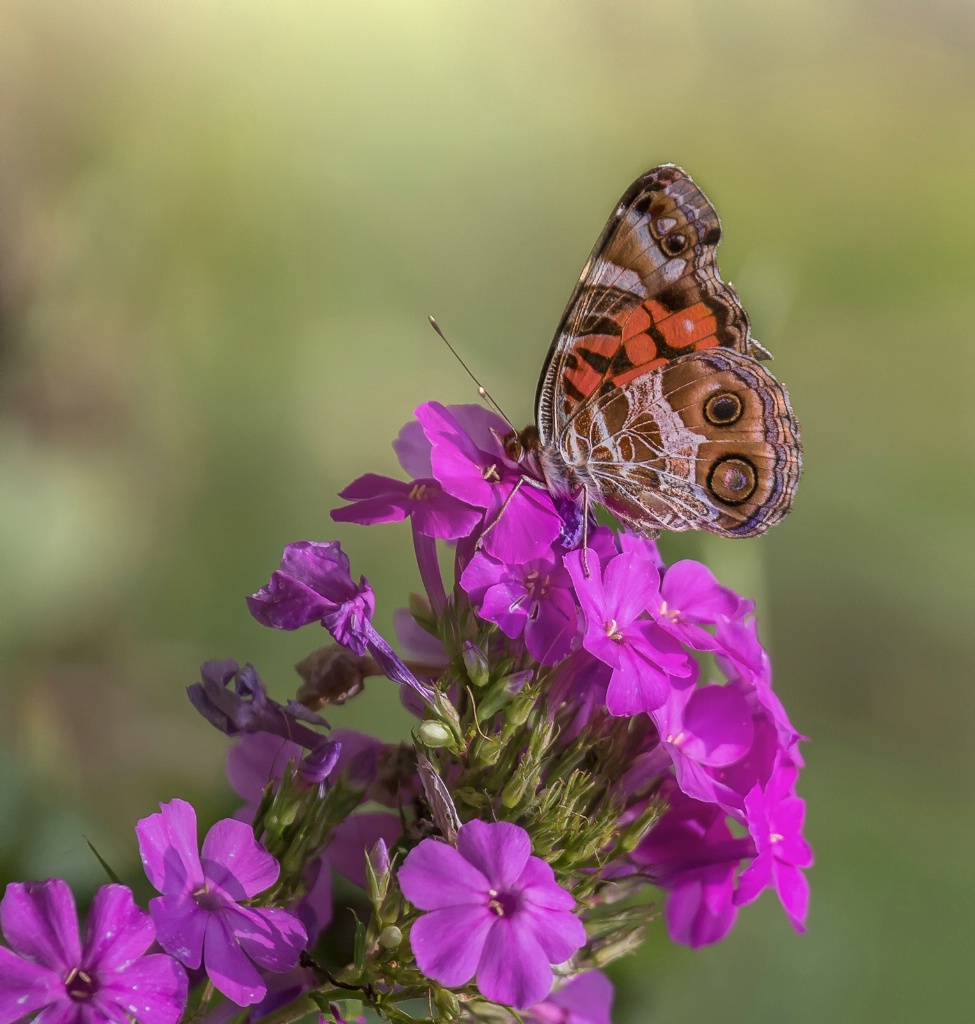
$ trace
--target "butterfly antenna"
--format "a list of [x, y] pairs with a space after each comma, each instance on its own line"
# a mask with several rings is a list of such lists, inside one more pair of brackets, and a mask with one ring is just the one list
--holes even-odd
[[478, 394], [507, 422], [512, 431], [517, 430], [499, 405], [482, 385], [458, 353], [447, 339], [438, 322], [434, 316], [428, 314], [428, 319], [432, 327], [477, 387]]

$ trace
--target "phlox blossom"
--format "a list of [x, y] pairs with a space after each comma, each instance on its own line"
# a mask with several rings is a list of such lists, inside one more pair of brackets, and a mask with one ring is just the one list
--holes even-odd
[[562, 963], [587, 941], [583, 925], [572, 912], [576, 900], [556, 883], [552, 867], [532, 854], [528, 832], [513, 823], [472, 821], [460, 826], [456, 847], [433, 839], [425, 839], [409, 853], [397, 875], [405, 898], [425, 912], [412, 926], [410, 940], [417, 963], [424, 973], [449, 988], [465, 985], [474, 977], [483, 997], [522, 1010], [546, 998], [553, 984], [552, 964]]
[[247, 1006], [262, 1000], [267, 987], [257, 967], [279, 972], [293, 967], [306, 941], [306, 931], [297, 916], [283, 909], [243, 906], [278, 880], [279, 864], [255, 839], [252, 829], [243, 822], [225, 818], [210, 829], [198, 853], [196, 812], [190, 804], [178, 799], [161, 805], [161, 812], [142, 819], [135, 828], [146, 876], [162, 895], [150, 901], [149, 907], [161, 947], [192, 970], [202, 964], [215, 987], [238, 1005]]
[[83, 941], [79, 941], [77, 914], [73, 896], [65, 881], [53, 879], [42, 882], [10, 883], [0, 904], [0, 924], [11, 948], [0, 947], [0, 1024], [12, 1024], [40, 1010], [40, 1020], [58, 1024], [113, 1024], [121, 1020], [136, 1019], [142, 1024], [173, 1024], [180, 1019], [186, 1000], [187, 980], [185, 972], [171, 957], [156, 953], [145, 955], [155, 936], [150, 916], [135, 905], [130, 889], [119, 884], [102, 886], [91, 904]]

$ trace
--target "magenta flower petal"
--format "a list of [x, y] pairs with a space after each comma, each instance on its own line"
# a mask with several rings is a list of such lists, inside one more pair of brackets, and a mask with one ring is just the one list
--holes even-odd
[[40, 883], [20, 883], [8, 885], [5, 896], [0, 904], [0, 926], [9, 944], [23, 956], [58, 970], [66, 970], [79, 963], [81, 956], [76, 907], [71, 890], [65, 882], [56, 879]]
[[27, 1014], [56, 1003], [64, 993], [62, 972], [46, 965], [35, 963], [18, 955], [4, 947], [0, 946], [0, 1024], [10, 1024], [21, 1019]]
[[503, 888], [514, 884], [525, 868], [531, 853], [531, 844], [527, 832], [518, 826], [507, 822], [486, 823], [476, 819], [467, 823], [458, 833], [457, 852], [467, 862], [483, 873], [493, 888]]
[[190, 969], [197, 969], [202, 962], [208, 915], [187, 894], [175, 893], [154, 898], [149, 901], [149, 908], [155, 927], [157, 941], [163, 949]]
[[539, 942], [531, 923], [519, 917], [498, 918], [484, 950], [477, 972], [477, 985], [482, 995], [495, 1002], [510, 1005], [518, 1009], [524, 1009], [545, 998], [552, 986], [553, 974], [548, 957]]
[[197, 889], [204, 877], [197, 846], [197, 818], [192, 805], [180, 799], [175, 799], [168, 804], [161, 806], [161, 812], [140, 820], [135, 829], [138, 840], [144, 869], [149, 880], [158, 891], [169, 893], [189, 893]]
[[517, 880], [524, 900], [535, 909], [544, 910], [567, 911], [572, 910], [575, 905], [575, 899], [568, 891], [558, 886], [552, 866], [538, 857], [529, 857]]
[[91, 965], [115, 970], [127, 966], [144, 954], [155, 938], [155, 932], [150, 916], [135, 905], [131, 891], [122, 885], [108, 885], [100, 888], [96, 893], [89, 911], [85, 932], [85, 959]]
[[258, 1002], [265, 997], [267, 988], [263, 978], [238, 942], [236, 936], [226, 920], [217, 915], [209, 915], [206, 924], [205, 953], [207, 974], [217, 989], [239, 1006], [247, 1006]]
[[238, 906], [226, 912], [223, 917], [247, 956], [262, 968], [277, 972], [288, 970], [296, 964], [300, 953], [307, 941], [306, 931], [300, 921], [290, 912], [280, 908], [251, 908]]
[[375, 474], [368, 474], [357, 479], [340, 493], [340, 497], [354, 503], [331, 511], [331, 516], [334, 521], [359, 523], [365, 525], [398, 521], [411, 516], [415, 529], [422, 535], [444, 539], [455, 539], [469, 535], [483, 517], [483, 513], [444, 493], [440, 483], [429, 476], [408, 483]]
[[550, 994], [546, 1000], [530, 1008], [524, 1016], [539, 1024], [611, 1024], [610, 1012], [613, 1000], [613, 987], [607, 976], [600, 971], [589, 971], [570, 979]]
[[552, 983], [551, 965], [569, 958], [586, 940], [585, 929], [571, 911], [576, 901], [556, 884], [551, 867], [531, 854], [530, 838], [521, 827], [505, 822], [489, 823], [473, 820], [459, 827], [457, 849], [428, 838], [412, 850], [397, 874], [405, 897], [422, 909], [437, 907], [414, 923], [410, 937], [419, 967], [430, 977], [447, 986], [463, 985], [475, 972], [478, 989], [488, 999], [523, 1008], [545, 997]]
[[481, 960], [487, 938], [492, 931], [496, 918], [485, 909], [474, 911], [469, 906], [450, 906], [434, 910], [420, 917], [410, 928], [410, 941], [418, 966], [423, 973], [448, 987], [464, 985], [472, 979]]
[[176, 1024], [181, 1019], [187, 991], [187, 980], [185, 972], [172, 958], [163, 954], [150, 954], [141, 957], [125, 969], [125, 973], [99, 990], [99, 998], [111, 1006], [113, 1012], [106, 1015], [106, 1020], [123, 1021], [134, 1015], [140, 1024]]
[[491, 883], [484, 873], [457, 850], [445, 843], [429, 840], [421, 843], [411, 851], [398, 872], [399, 884], [406, 898], [420, 909], [430, 911], [462, 905], [484, 905], [483, 895], [490, 887]]
[[[179, 869], [172, 875], [155, 869], [150, 877], [163, 895], [149, 902], [160, 946], [193, 969], [201, 963], [217, 989], [240, 1005], [250, 1005], [263, 999], [267, 988], [247, 953], [251, 952], [258, 963], [273, 962], [275, 969], [293, 968], [307, 936], [298, 917], [283, 909], [264, 910], [239, 906], [237, 901], [256, 896], [279, 877], [275, 859], [257, 843], [249, 826], [229, 818], [215, 824], [205, 839], [199, 877], [191, 889], [186, 886], [185, 862], [190, 844], [196, 842], [196, 818], [191, 806], [180, 800], [161, 805], [161, 813], [142, 820], [137, 829], [141, 855], [146, 866], [174, 862]], [[173, 845], [167, 850], [163, 844], [168, 841]]]
[[401, 430], [392, 445], [402, 468], [411, 478], [427, 478], [433, 475], [431, 460], [431, 445], [424, 432], [422, 425], [416, 420], [411, 420]]
[[251, 898], [269, 887], [277, 880], [280, 869], [274, 857], [258, 843], [250, 826], [232, 819], [225, 819], [214, 824], [204, 840], [200, 857], [210, 889], [219, 889], [235, 902]]

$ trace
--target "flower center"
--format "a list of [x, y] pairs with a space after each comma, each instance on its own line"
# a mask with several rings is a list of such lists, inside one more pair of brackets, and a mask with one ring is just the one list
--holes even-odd
[[775, 844], [781, 842], [785, 836], [779, 833], [771, 833], [769, 837], [770, 844]]
[[429, 485], [425, 483], [416, 483], [411, 489], [408, 495], [409, 500], [419, 501], [426, 500], [431, 496], [431, 489]]
[[518, 909], [519, 905], [518, 895], [516, 893], [500, 892], [494, 889], [489, 889], [489, 895], [488, 908], [499, 917], [509, 917]]
[[551, 581], [548, 575], [543, 576], [537, 571], [532, 571], [525, 576], [524, 583], [529, 598], [534, 601], [540, 600], [547, 596], [551, 588]]
[[78, 1002], [87, 1001], [97, 992], [99, 987], [96, 979], [79, 968], [73, 968], [64, 980], [66, 994]]
[[225, 903], [219, 894], [210, 890], [208, 884], [204, 883], [201, 887], [192, 894], [192, 898], [201, 909], [208, 911], [217, 911], [223, 909]]
[[666, 601], [662, 601], [658, 615], [658, 618], [661, 617], [667, 618], [674, 622], [678, 621], [679, 615], [679, 610], [669, 608]]
[[484, 467], [482, 474], [485, 481], [489, 483], [501, 483], [501, 477], [497, 463], [492, 463]]
[[681, 730], [676, 733], [669, 734], [666, 738], [666, 742], [678, 747], [680, 747], [684, 740], [686, 735], [684, 731]]
[[607, 637], [614, 641], [619, 642], [623, 641], [623, 635], [619, 630], [615, 619], [610, 619], [605, 625], [604, 627]]

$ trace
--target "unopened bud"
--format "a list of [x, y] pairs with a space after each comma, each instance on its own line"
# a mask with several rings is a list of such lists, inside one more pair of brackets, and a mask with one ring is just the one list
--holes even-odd
[[379, 945], [385, 949], [396, 949], [401, 943], [403, 938], [403, 934], [400, 928], [394, 925], [389, 925], [383, 929], [378, 938]]
[[498, 761], [503, 749], [500, 743], [495, 739], [486, 735], [477, 737], [471, 746], [471, 760], [474, 765], [484, 767], [493, 765]]
[[377, 906], [385, 900], [388, 891], [390, 876], [390, 860], [387, 845], [381, 837], [376, 843], [366, 854], [365, 865], [366, 887], [372, 902]]
[[486, 654], [472, 642], [468, 641], [463, 645], [462, 656], [468, 676], [473, 684], [478, 687], [483, 687], [489, 681], [490, 675], [489, 663]]
[[506, 711], [506, 722], [519, 727], [525, 723], [534, 707], [536, 703], [536, 697], [534, 693], [529, 694], [519, 694], [511, 703]]
[[529, 779], [519, 771], [519, 773], [511, 777], [502, 792], [502, 804], [509, 809], [513, 808], [519, 804], [523, 798], [529, 785]]
[[424, 746], [434, 749], [449, 745], [453, 738], [449, 728], [438, 722], [429, 720], [423, 722], [417, 730], [417, 737]]
[[270, 835], [279, 835], [294, 822], [297, 814], [297, 807], [293, 802], [281, 807], [272, 807], [264, 817], [264, 827]]
[[341, 750], [341, 743], [330, 740], [324, 740], [303, 758], [298, 767], [298, 774], [307, 783], [313, 786], [322, 784], [328, 779], [338, 760]]
[[434, 997], [434, 1001], [437, 1007], [441, 1012], [444, 1018], [452, 1020], [457, 1019], [460, 1015], [460, 1004], [453, 992], [443, 988], [438, 988]]

